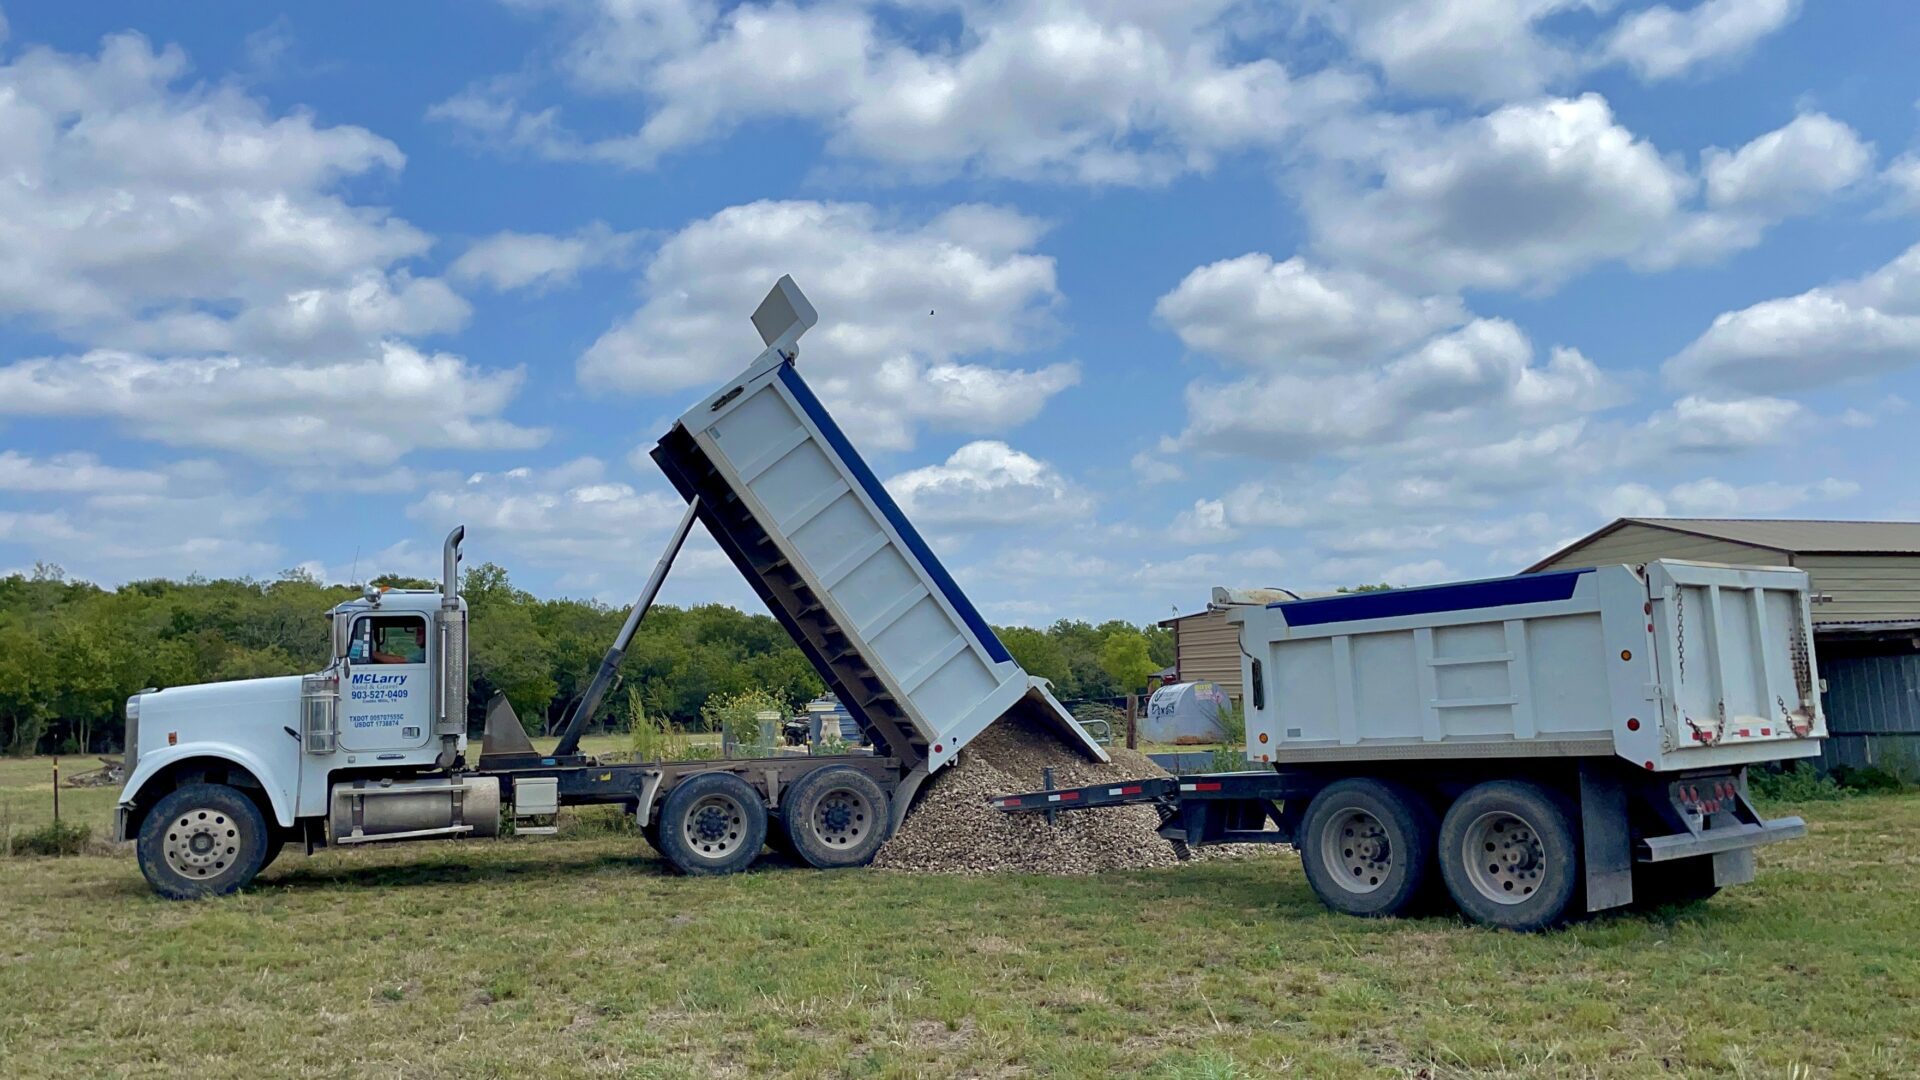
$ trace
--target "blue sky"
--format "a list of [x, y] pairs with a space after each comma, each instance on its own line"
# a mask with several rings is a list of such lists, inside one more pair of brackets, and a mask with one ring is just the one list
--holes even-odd
[[[992, 620], [1158, 618], [1204, 605], [1209, 587], [1404, 584], [1511, 572], [1619, 514], [1913, 518], [1920, 494], [1903, 454], [1920, 351], [1920, 23], [1907, 3], [1774, 0], [1263, 0], [916, 0], [733, 4], [695, 0], [515, 1], [367, 8], [0, 4], [0, 573], [48, 562], [108, 585], [145, 576], [431, 573], [445, 529], [467, 523], [470, 558], [498, 561], [532, 591], [624, 602], [644, 577], [678, 509], [644, 451], [679, 411], [758, 350], [746, 316], [775, 276], [791, 272], [822, 311], [801, 368]], [[752, 601], [704, 540], [691, 547], [665, 598]]]

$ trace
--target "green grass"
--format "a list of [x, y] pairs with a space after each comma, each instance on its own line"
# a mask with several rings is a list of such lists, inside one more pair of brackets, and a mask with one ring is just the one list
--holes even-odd
[[[952, 879], [772, 868], [722, 880], [671, 877], [638, 839], [584, 830], [574, 839], [427, 844], [306, 857], [289, 852], [248, 895], [193, 905], [152, 899], [128, 856], [0, 860], [0, 1076], [393, 1076], [1024, 1076], [1262, 1077], [1284, 1072], [1320, 1076], [1915, 1076], [1920, 1059], [1920, 796], [1864, 797], [1792, 808], [1813, 821], [1813, 838], [1764, 850], [1759, 881], [1699, 906], [1593, 920], [1559, 933], [1525, 937], [1476, 929], [1453, 917], [1377, 923], [1334, 916], [1318, 907], [1291, 857], [1082, 878]], [[46, 763], [2, 761], [0, 795], [19, 803]], [[112, 792], [82, 793], [80, 814], [111, 810]]]

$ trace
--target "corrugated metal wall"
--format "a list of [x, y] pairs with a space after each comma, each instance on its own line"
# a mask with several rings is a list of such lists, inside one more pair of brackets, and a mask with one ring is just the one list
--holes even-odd
[[1861, 656], [1820, 656], [1819, 673], [1828, 685], [1823, 705], [1830, 728], [1821, 763], [1826, 769], [1841, 764], [1859, 767], [1874, 765], [1906, 776], [1920, 778], [1920, 653]]
[[1227, 622], [1225, 610], [1210, 610], [1173, 621], [1177, 635], [1176, 658], [1179, 680], [1183, 682], [1214, 681], [1232, 699], [1238, 701], [1242, 697], [1241, 658], [1237, 625]]
[[1796, 556], [1793, 563], [1807, 571], [1815, 592], [1831, 598], [1812, 607], [1815, 622], [1851, 622], [1884, 621], [1920, 618], [1920, 557], [1889, 554], [1809, 554]]
[[1668, 558], [1750, 565], [1786, 565], [1791, 561], [1786, 554], [1774, 550], [1629, 523], [1608, 534], [1572, 550], [1542, 569], [1562, 569], [1614, 564], [1637, 564], [1660, 558]]

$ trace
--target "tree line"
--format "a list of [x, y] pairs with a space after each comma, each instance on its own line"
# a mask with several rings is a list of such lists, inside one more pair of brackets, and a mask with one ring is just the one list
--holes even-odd
[[[125, 699], [144, 688], [306, 673], [324, 668], [331, 648], [324, 611], [359, 594], [358, 587], [324, 584], [303, 570], [285, 571], [274, 580], [230, 579], [144, 580], [109, 589], [68, 578], [58, 567], [41, 565], [31, 573], [0, 577], [0, 749], [11, 754], [109, 752], [123, 746]], [[622, 728], [635, 701], [648, 715], [691, 728], [701, 727], [701, 708], [710, 696], [761, 689], [796, 707], [824, 689], [814, 669], [774, 618], [713, 604], [683, 608], [658, 604], [643, 622], [621, 668], [623, 693], [608, 694], [592, 726]], [[624, 610], [587, 600], [539, 598], [513, 585], [504, 569], [489, 562], [467, 570], [462, 584], [471, 615], [472, 726], [477, 732], [486, 702], [496, 690], [505, 693], [531, 733], [553, 732], [586, 684], [626, 616]], [[1051, 679], [1063, 700], [1106, 699], [1144, 688], [1146, 672], [1173, 662], [1171, 633], [1157, 627], [1063, 620], [1046, 629], [998, 627], [1003, 642], [1031, 673]], [[400, 588], [431, 588], [434, 583], [387, 575], [372, 583]]]

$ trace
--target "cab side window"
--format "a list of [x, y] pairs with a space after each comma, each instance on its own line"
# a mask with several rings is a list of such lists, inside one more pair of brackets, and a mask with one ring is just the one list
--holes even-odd
[[353, 659], [380, 664], [418, 664], [426, 661], [426, 625], [424, 617], [418, 615], [362, 616], [356, 627], [351, 655]]

